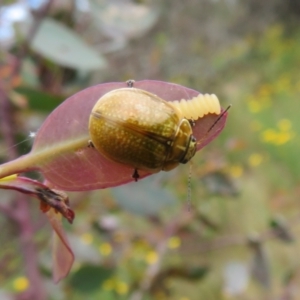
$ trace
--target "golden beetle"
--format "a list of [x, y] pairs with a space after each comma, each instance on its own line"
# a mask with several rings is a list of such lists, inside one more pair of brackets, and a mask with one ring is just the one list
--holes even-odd
[[161, 170], [168, 171], [173, 169], [180, 163], [187, 163], [195, 154], [197, 146], [197, 142], [193, 135], [192, 127], [193, 121], [198, 119], [209, 113], [220, 114], [221, 110], [219, 102], [215, 95], [204, 95], [200, 94], [196, 97], [190, 100], [184, 100], [172, 102], [168, 102], [151, 93], [132, 87], [117, 89], [109, 92], [101, 97], [94, 106], [91, 113], [89, 121], [89, 127], [91, 143], [103, 156], [111, 160], [130, 166], [134, 169], [133, 178], [137, 181], [139, 177], [138, 170], [145, 170], [155, 174]]

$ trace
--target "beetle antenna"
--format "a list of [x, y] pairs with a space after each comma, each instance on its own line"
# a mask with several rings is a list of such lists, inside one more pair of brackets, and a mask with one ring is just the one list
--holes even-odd
[[199, 141], [198, 140], [197, 144], [201, 144], [201, 142], [205, 139], [208, 134], [215, 126], [225, 114], [232, 106], [231, 103], [219, 116], [210, 127], [203, 138]]
[[187, 198], [187, 209], [190, 213], [191, 209], [191, 190], [192, 192], [191, 185], [192, 169], [192, 163], [190, 160], [189, 167], [188, 181]]
[[220, 115], [211, 126], [208, 130], [207, 134], [208, 133], [209, 133], [219, 121], [224, 115], [231, 107], [232, 105], [230, 104]]

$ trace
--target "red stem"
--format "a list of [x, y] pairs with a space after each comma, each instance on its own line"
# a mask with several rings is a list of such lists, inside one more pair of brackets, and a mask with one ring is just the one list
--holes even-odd
[[[6, 215], [16, 222], [19, 228], [20, 253], [23, 255], [24, 259], [26, 275], [30, 283], [30, 287], [26, 292], [22, 294], [20, 299], [27, 300], [35, 299], [38, 300], [42, 300], [46, 299], [45, 292], [41, 276], [39, 272], [38, 261], [37, 262], [38, 253], [33, 239], [34, 235], [33, 225], [31, 221], [32, 219], [30, 213], [30, 206], [27, 197], [21, 194], [17, 194], [13, 205], [5, 207]], [[1, 128], [3, 137], [6, 145], [10, 150], [8, 155], [11, 159], [15, 158], [17, 154], [14, 147], [14, 135], [15, 127], [12, 121], [11, 109], [9, 100], [2, 89], [0, 93]]]
[[40, 274], [38, 262], [38, 252], [35, 244], [33, 238], [35, 234], [34, 229], [34, 225], [31, 221], [30, 208], [28, 197], [19, 193], [18, 195], [17, 207], [15, 209], [17, 212], [17, 222], [19, 227], [20, 233], [19, 237], [20, 239], [20, 252], [22, 253], [24, 260], [26, 274], [30, 282], [30, 286], [28, 290], [21, 295], [21, 299], [27, 300], [32, 299], [40, 300], [44, 300], [47, 298], [41, 274]]

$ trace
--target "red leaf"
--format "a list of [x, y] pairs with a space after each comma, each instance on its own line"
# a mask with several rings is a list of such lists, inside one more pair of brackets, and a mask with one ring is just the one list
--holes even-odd
[[26, 177], [14, 176], [10, 176], [4, 178], [0, 180], [0, 189], [6, 189], [15, 190], [20, 192], [24, 194], [30, 195], [40, 200], [40, 206], [42, 211], [46, 212], [52, 207], [57, 211], [61, 213], [71, 224], [75, 216], [74, 212], [70, 209], [68, 196], [63, 192], [56, 190], [51, 189], [47, 186], [40, 182]]
[[47, 212], [47, 216], [54, 230], [53, 239], [53, 247], [52, 251], [53, 261], [53, 278], [54, 282], [59, 282], [63, 278], [67, 276], [73, 264], [74, 260], [74, 254], [70, 246], [66, 235], [63, 229], [61, 221], [61, 216], [51, 209]]
[[[71, 224], [74, 218], [74, 213], [68, 206], [68, 197], [62, 192], [49, 189], [49, 187], [37, 181], [23, 177], [11, 176], [0, 180], [0, 189], [7, 189], [15, 190], [33, 196], [41, 201], [41, 208], [46, 214], [54, 230], [53, 241], [53, 249], [52, 253], [53, 257], [53, 280], [56, 282], [68, 275], [74, 261], [74, 255], [71, 249], [66, 235], [63, 229], [61, 221], [61, 214], [66, 217]], [[50, 205], [56, 208], [50, 208]], [[58, 210], [61, 213], [57, 213]]]
[[[110, 161], [93, 149], [87, 147], [89, 138], [88, 126], [89, 116], [94, 105], [101, 96], [112, 90], [126, 87], [128, 85], [124, 82], [122, 83], [110, 83], [100, 84], [86, 89], [77, 93], [66, 100], [50, 114], [38, 132], [32, 150], [29, 154], [19, 158], [16, 160], [0, 166], [0, 177], [25, 171], [31, 169], [37, 169], [41, 171], [45, 177], [54, 187], [62, 190], [77, 191], [90, 190], [116, 186], [133, 181], [132, 176], [133, 171], [131, 167]], [[190, 99], [200, 94], [197, 91], [175, 84], [157, 81], [146, 80], [133, 83], [134, 87], [145, 90], [157, 95], [164, 100], [171, 101], [185, 99]], [[198, 149], [199, 150], [211, 141], [221, 132], [225, 125], [227, 114], [226, 112], [210, 131], [209, 130], [219, 117], [214, 114], [209, 114], [197, 120], [192, 132], [199, 142]], [[141, 178], [152, 174], [144, 171], [138, 171]]]

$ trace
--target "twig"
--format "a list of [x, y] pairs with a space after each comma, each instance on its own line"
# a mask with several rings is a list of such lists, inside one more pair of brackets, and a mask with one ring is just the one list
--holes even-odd
[[[30, 210], [29, 202], [24, 195], [18, 194], [14, 205], [13, 212], [7, 207], [2, 206], [2, 211], [5, 211], [8, 216], [13, 216], [19, 228], [20, 250], [21, 254], [23, 254], [26, 273], [30, 283], [29, 289], [19, 296], [20, 299], [29, 300], [33, 299], [38, 300], [46, 300], [46, 295], [41, 276], [39, 270], [37, 258], [37, 251], [36, 246], [33, 240], [34, 232]], [[38, 12], [36, 19], [31, 29], [20, 50], [10, 76], [7, 87], [0, 85], [0, 122], [3, 139], [4, 139], [7, 149], [9, 149], [8, 158], [13, 159], [17, 157], [17, 152], [15, 147], [13, 147], [15, 143], [14, 139], [15, 125], [12, 119], [12, 108], [7, 93], [7, 89], [11, 88], [10, 82], [15, 76], [19, 74], [23, 60], [29, 51], [29, 45], [38, 29], [41, 22], [46, 16], [53, 1], [54, 0], [49, 0], [45, 6]]]
[[[156, 250], [158, 258], [155, 264], [151, 264], [146, 270], [143, 278], [140, 284], [138, 289], [132, 294], [130, 300], [141, 300], [146, 292], [150, 290], [152, 286], [153, 282], [160, 271], [161, 267], [161, 263], [168, 249], [167, 246], [167, 242], [168, 238], [175, 234], [182, 226], [188, 219], [184, 220], [181, 215], [180, 218], [174, 218], [174, 221], [166, 226], [164, 238], [157, 244]], [[253, 243], [263, 243], [271, 239], [280, 238], [281, 231], [278, 227], [273, 229], [269, 229], [259, 234], [251, 236], [240, 235], [232, 236], [226, 236], [219, 238], [212, 242], [203, 244], [199, 247], [193, 246], [193, 250], [198, 254], [207, 252], [212, 251], [221, 250], [227, 247], [240, 246], [249, 246]], [[288, 227], [292, 226], [299, 222], [300, 217], [299, 215], [291, 219], [287, 224]], [[190, 212], [190, 219], [192, 218], [192, 214]], [[179, 224], [178, 220], [182, 220]], [[288, 298], [282, 298], [285, 299], [290, 299]]]
[[162, 242], [157, 245], [156, 250], [158, 257], [158, 258], [156, 262], [152, 264], [150, 264], [145, 273], [142, 281], [141, 282], [138, 290], [134, 292], [130, 299], [133, 300], [141, 300], [143, 297], [144, 293], [150, 289], [153, 281], [158, 274], [160, 270], [161, 266], [161, 262], [167, 250], [167, 243], [165, 238]]
[[151, 287], [154, 280], [159, 273], [161, 268], [162, 263], [161, 263], [168, 249], [167, 245], [168, 243], [168, 239], [176, 233], [178, 229], [182, 227], [182, 224], [188, 222], [193, 216], [192, 212], [188, 212], [184, 209], [182, 215], [181, 213], [179, 217], [177, 216], [166, 226], [165, 230], [165, 234], [162, 240], [157, 244], [156, 251], [158, 258], [156, 262], [152, 264], [150, 264], [146, 270], [143, 278], [138, 289], [131, 296], [130, 300], [141, 300], [146, 292], [150, 290]]
[[[193, 243], [193, 251], [188, 251], [185, 247], [185, 252], [188, 252], [190, 254], [197, 254], [206, 253], [211, 251], [215, 251], [222, 250], [225, 248], [236, 246], [246, 246], [250, 244], [254, 241], [258, 243], [263, 243], [271, 239], [280, 238], [281, 234], [281, 228], [275, 228], [273, 229], [268, 229], [260, 233], [253, 235], [238, 235], [232, 236], [232, 235], [220, 237], [211, 242], [203, 243], [197, 247]], [[299, 224], [300, 218], [300, 214], [290, 219], [285, 225], [289, 228], [294, 228], [296, 224]]]

